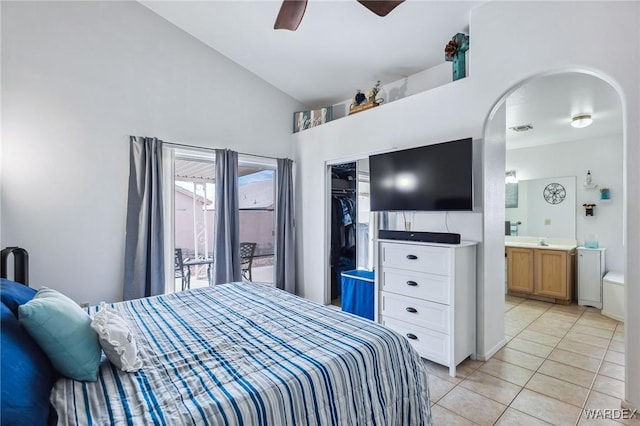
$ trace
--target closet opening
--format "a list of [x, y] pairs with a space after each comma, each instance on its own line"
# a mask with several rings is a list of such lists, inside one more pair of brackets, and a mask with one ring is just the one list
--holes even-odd
[[372, 270], [373, 252], [373, 233], [370, 229], [371, 223], [369, 204], [369, 178], [368, 157], [360, 160], [328, 165], [330, 180], [329, 185], [331, 189], [328, 205], [330, 221], [329, 237], [330, 241], [329, 248], [328, 264], [329, 277], [327, 281], [327, 294], [331, 305], [342, 308], [342, 273], [357, 270]]
[[357, 199], [357, 179], [356, 162], [331, 165], [331, 230], [330, 259], [331, 305], [341, 307], [341, 272], [356, 269], [356, 247]]

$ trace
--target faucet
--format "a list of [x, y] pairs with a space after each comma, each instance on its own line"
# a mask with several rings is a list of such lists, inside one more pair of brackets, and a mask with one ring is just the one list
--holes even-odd
[[545, 237], [542, 237], [539, 242], [539, 245], [542, 246], [548, 246], [548, 242], [547, 244]]

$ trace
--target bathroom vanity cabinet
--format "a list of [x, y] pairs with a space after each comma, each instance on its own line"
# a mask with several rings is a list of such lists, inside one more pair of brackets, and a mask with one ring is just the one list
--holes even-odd
[[508, 292], [520, 295], [532, 295], [556, 299], [555, 303], [567, 304], [571, 303], [573, 292], [573, 287], [575, 271], [575, 247], [566, 248], [562, 246], [534, 247], [506, 246], [507, 264], [507, 284]]

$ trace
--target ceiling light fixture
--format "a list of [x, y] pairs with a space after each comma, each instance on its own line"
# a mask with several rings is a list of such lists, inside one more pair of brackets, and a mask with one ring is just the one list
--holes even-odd
[[580, 115], [573, 116], [571, 120], [571, 123], [572, 127], [579, 128], [583, 128], [589, 126], [593, 121], [592, 116], [589, 114], [578, 114]]
[[508, 128], [516, 132], [520, 132], [532, 130], [533, 128], [534, 127], [530, 124], [524, 124], [526, 125], [522, 125], [510, 127]]

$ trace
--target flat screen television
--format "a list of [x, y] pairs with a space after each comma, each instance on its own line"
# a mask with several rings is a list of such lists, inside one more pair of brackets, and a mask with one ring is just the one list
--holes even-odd
[[473, 211], [473, 146], [471, 137], [459, 140], [369, 156], [370, 178], [370, 207], [372, 211]]

